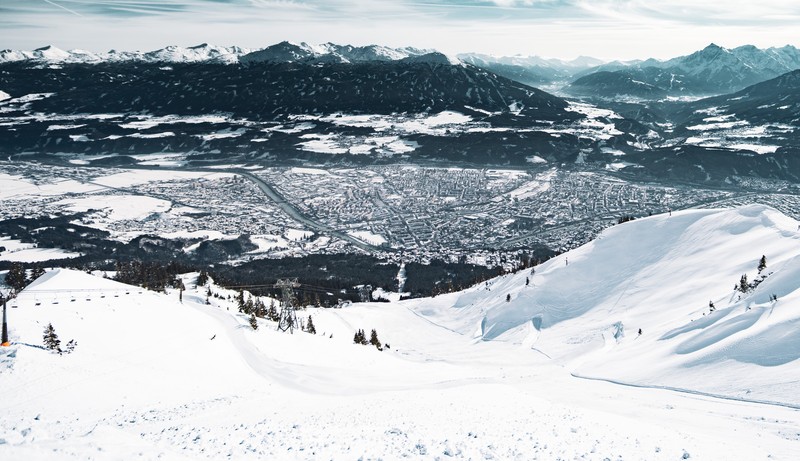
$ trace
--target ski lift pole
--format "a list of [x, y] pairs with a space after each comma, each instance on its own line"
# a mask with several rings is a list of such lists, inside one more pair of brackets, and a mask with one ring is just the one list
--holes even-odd
[[2, 338], [0, 346], [5, 347], [10, 346], [8, 335], [7, 318], [6, 313], [6, 307], [7, 301], [5, 296], [3, 296], [3, 310], [2, 333]]

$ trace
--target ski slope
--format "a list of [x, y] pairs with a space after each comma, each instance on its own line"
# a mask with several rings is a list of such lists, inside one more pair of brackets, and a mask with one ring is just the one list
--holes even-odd
[[[12, 346], [0, 350], [0, 455], [5, 459], [36, 460], [187, 459], [341, 460], [362, 459], [652, 459], [793, 459], [800, 457], [800, 399], [793, 383], [800, 378], [794, 329], [800, 289], [797, 223], [764, 206], [729, 210], [689, 211], [634, 221], [609, 229], [596, 241], [529, 271], [499, 278], [460, 293], [394, 303], [364, 303], [341, 309], [305, 309], [297, 317], [312, 316], [318, 334], [277, 332], [275, 323], [261, 319], [256, 332], [236, 309], [233, 292], [214, 286], [206, 304], [206, 287], [194, 287], [195, 274], [186, 274], [182, 303], [176, 290], [157, 294], [78, 271], [52, 269], [10, 302], [8, 312]], [[753, 278], [760, 255], [767, 255], [769, 276], [756, 289], [737, 298], [731, 289], [743, 272]], [[74, 338], [79, 344], [73, 353], [60, 356], [41, 349], [43, 328], [51, 322], [63, 343]], [[358, 328], [377, 331], [385, 350], [351, 343]], [[718, 309], [707, 313], [710, 298]], [[623, 382], [628, 386], [578, 376]]]

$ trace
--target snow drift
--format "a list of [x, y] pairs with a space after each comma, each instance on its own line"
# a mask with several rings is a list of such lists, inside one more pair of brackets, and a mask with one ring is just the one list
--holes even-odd
[[[606, 230], [597, 240], [528, 271], [507, 276], [449, 297], [449, 301], [434, 308], [421, 301], [414, 309], [434, 321], [486, 341], [511, 341], [530, 347], [570, 367], [575, 374], [636, 384], [671, 387], [741, 398], [800, 404], [795, 385], [800, 377], [800, 259], [800, 229], [797, 222], [764, 205], [752, 205], [729, 210], [693, 210], [635, 220]], [[734, 290], [742, 275], [764, 281], [745, 292]], [[768, 267], [759, 273], [757, 266], [762, 254], [767, 257]]]

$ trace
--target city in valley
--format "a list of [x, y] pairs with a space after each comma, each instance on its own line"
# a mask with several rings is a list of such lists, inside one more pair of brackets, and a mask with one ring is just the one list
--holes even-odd
[[[740, 177], [723, 189], [639, 181], [606, 169], [549, 168], [509, 169], [442, 168], [409, 164], [347, 168], [297, 167], [269, 168], [232, 166], [185, 170], [151, 166], [127, 169], [17, 162], [2, 163], [0, 215], [9, 218], [76, 214], [76, 223], [107, 231], [113, 239], [125, 242], [142, 235], [199, 240], [228, 240], [246, 236], [254, 246], [238, 261], [324, 253], [364, 252], [395, 262], [427, 262], [433, 259], [512, 268], [523, 249], [540, 248], [557, 254], [588, 242], [604, 229], [625, 220], [690, 208], [728, 207], [752, 203], [765, 203], [795, 218], [800, 217], [800, 189], [784, 181]], [[5, 243], [1, 259], [27, 261], [21, 252], [42, 251], [25, 244]]]

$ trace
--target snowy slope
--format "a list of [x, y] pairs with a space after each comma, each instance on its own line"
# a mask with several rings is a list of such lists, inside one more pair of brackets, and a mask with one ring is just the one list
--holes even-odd
[[[728, 303], [715, 296], [716, 314], [735, 319], [743, 302], [761, 303], [758, 293], [775, 291], [779, 298], [769, 322], [783, 324], [793, 313], [778, 314], [782, 305], [796, 305], [796, 265], [787, 244], [796, 242], [796, 223], [767, 208], [750, 207], [732, 211], [695, 211], [631, 222], [611, 229], [598, 241], [569, 254], [539, 267], [530, 287], [524, 288], [526, 273], [507, 276], [461, 293], [403, 302], [358, 304], [344, 309], [306, 309], [297, 315], [304, 321], [312, 315], [318, 334], [276, 332], [275, 323], [261, 319], [256, 332], [236, 309], [232, 291], [214, 286], [206, 304], [206, 287], [195, 287], [192, 274], [184, 278], [188, 289], [179, 303], [177, 292], [155, 293], [75, 271], [54, 269], [31, 285], [8, 305], [12, 347], [0, 349], [0, 454], [7, 459], [43, 460], [134, 459], [646, 459], [796, 459], [800, 449], [800, 410], [789, 408], [579, 379], [569, 374], [574, 370], [594, 375], [604, 363], [614, 372], [636, 371], [618, 364], [649, 342], [650, 360], [668, 354], [675, 370], [684, 370], [677, 347], [698, 332], [676, 332], [676, 328], [702, 326], [700, 292], [694, 298], [683, 274], [662, 271], [683, 271], [709, 286], [750, 269], [754, 240], [768, 258], [770, 275], [752, 295]], [[746, 380], [753, 369], [712, 369], [721, 362], [709, 353], [700, 368], [708, 381]], [[41, 349], [42, 329], [51, 322], [62, 341], [78, 340], [74, 353], [60, 356]], [[672, 310], [697, 310], [694, 324], [647, 305], [641, 313], [631, 302], [649, 300], [663, 309], [669, 299], [687, 298]], [[387, 349], [351, 344], [354, 331], [376, 329]], [[737, 251], [714, 275], [689, 263]], [[562, 307], [538, 303], [529, 293], [538, 290], [556, 300], [556, 282], [564, 284]], [[602, 338], [616, 320], [624, 322], [626, 334], [619, 343]], [[662, 239], [656, 253], [637, 263], [635, 255]], [[718, 245], [706, 252], [698, 238], [718, 238]], [[671, 364], [647, 364], [642, 356], [634, 366], [658, 370]], [[791, 376], [793, 361], [770, 368]], [[705, 343], [686, 347], [708, 352], [708, 326]], [[632, 267], [620, 275], [613, 274], [624, 263]], [[538, 332], [529, 320], [541, 315]], [[638, 340], [633, 331], [640, 326], [645, 332]], [[625, 294], [615, 307], [609, 299]], [[658, 290], [648, 285], [661, 277]], [[754, 303], [749, 313], [765, 309]]]
[[[638, 220], [608, 229], [597, 240], [537, 267], [534, 276], [527, 271], [502, 278], [453, 296], [447, 304], [433, 309], [422, 301], [415, 309], [435, 322], [486, 341], [493, 340], [508, 341], [530, 347], [568, 366], [576, 374], [642, 385], [664, 386], [747, 399], [771, 401], [800, 405], [796, 384], [800, 378], [800, 229], [797, 222], [766, 206], [756, 205], [730, 210], [692, 210]], [[758, 275], [757, 264], [762, 254], [767, 257], [766, 280], [746, 295], [732, 290], [744, 273], [751, 281]], [[770, 301], [772, 295], [778, 296], [778, 302]], [[709, 301], [717, 310], [710, 312]]]

